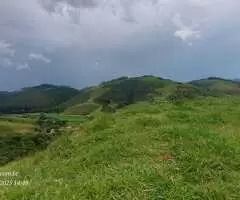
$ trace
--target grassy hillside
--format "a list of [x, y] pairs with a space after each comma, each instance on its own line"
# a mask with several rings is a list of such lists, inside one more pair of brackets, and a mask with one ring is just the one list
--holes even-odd
[[206, 90], [209, 95], [219, 96], [226, 95], [240, 95], [240, 82], [236, 80], [235, 81], [231, 80], [224, 79], [213, 77], [211, 77], [207, 79], [203, 79], [190, 82], [190, 84], [192, 84], [205, 90]]
[[[240, 95], [240, 82], [211, 77], [207, 79], [198, 80], [187, 83], [182, 83], [156, 77], [152, 76], [143, 76], [141, 77], [122, 77], [109, 81], [104, 82], [98, 86], [87, 88], [81, 91], [80, 93], [70, 100], [65, 102], [59, 106], [60, 110], [65, 111], [65, 113], [75, 115], [84, 115], [93, 112], [99, 107], [101, 107], [103, 111], [115, 111], [115, 110], [140, 101], [149, 100], [157, 100], [178, 103], [187, 99], [198, 98], [204, 96], [213, 96]], [[88, 109], [90, 108], [96, 108], [96, 109]]]
[[13, 92], [4, 92], [0, 93], [0, 113], [22, 113], [31, 112], [50, 111], [56, 109], [57, 105], [71, 98], [77, 94], [79, 94], [77, 90], [69, 87], [61, 86], [57, 86], [46, 84], [34, 87], [25, 88], [19, 91]]
[[81, 103], [83, 104], [78, 104], [69, 108], [65, 110], [64, 114], [79, 115], [86, 115], [90, 114], [95, 111], [101, 106], [95, 103]]
[[200, 199], [220, 199], [240, 199], [240, 139], [239, 118], [240, 114], [239, 97], [224, 97], [218, 98], [206, 97], [190, 100], [186, 100], [180, 104], [175, 104], [162, 101], [140, 102], [126, 106], [114, 113], [104, 113], [97, 111], [90, 116], [86, 122], [69, 124], [64, 134], [44, 151], [12, 163], [0, 168], [0, 171], [14, 171], [19, 172], [18, 176], [12, 178], [26, 184], [19, 186], [1, 186], [0, 199], [7, 200], [27, 199], [36, 200], [42, 200], [49, 199], [53, 200], [70, 199], [82, 200], [87, 199], [99, 200], [146, 199], [152, 200], [157, 199], [185, 200]]
[[28, 155], [36, 152], [47, 147], [51, 142], [59, 136], [60, 132], [60, 128], [63, 124], [63, 120], [51, 117], [47, 117], [43, 118], [44, 115], [40, 115], [32, 117], [25, 115], [5, 115], [0, 117], [0, 166], [5, 165], [9, 162], [14, 160], [18, 160]]
[[0, 135], [5, 134], [9, 134], [20, 133], [18, 134], [25, 133], [31, 133], [34, 129], [33, 121], [30, 119], [20, 118], [17, 116], [0, 116]]
[[19, 158], [20, 156], [26, 154], [23, 152], [27, 149], [25, 148], [24, 148], [22, 144], [27, 144], [27, 140], [23, 140], [28, 136], [33, 134], [34, 133], [34, 129], [35, 127], [33, 121], [30, 119], [21, 118], [18, 116], [1, 116], [0, 119], [0, 166], [7, 163], [12, 160]]
[[65, 102], [60, 106], [66, 113], [75, 115], [77, 114], [82, 115], [81, 109], [85, 115], [84, 109], [91, 111], [88, 107], [96, 108], [91, 110], [95, 111], [99, 106], [105, 111], [111, 111], [136, 103], [140, 101], [160, 99], [170, 101], [179, 101], [186, 98], [188, 99], [191, 98], [198, 97], [203, 95], [203, 90], [194, 85], [175, 82], [173, 81], [152, 76], [144, 76], [140, 77], [136, 77], [130, 78], [126, 77], [122, 77], [110, 81], [104, 82], [98, 86], [85, 89], [79, 92], [80, 93], [70, 100]]

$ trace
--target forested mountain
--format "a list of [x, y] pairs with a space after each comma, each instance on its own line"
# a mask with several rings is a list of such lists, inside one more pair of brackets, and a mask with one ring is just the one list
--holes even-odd
[[44, 84], [39, 86], [24, 88], [20, 91], [8, 92], [1, 92], [0, 95], [0, 113], [16, 113], [35, 112], [50, 111], [55, 109], [57, 105], [71, 98], [77, 94], [78, 90], [69, 87], [63, 86], [57, 86], [48, 84]]

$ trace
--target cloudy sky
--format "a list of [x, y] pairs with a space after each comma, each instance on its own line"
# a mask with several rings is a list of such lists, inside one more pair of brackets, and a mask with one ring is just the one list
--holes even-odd
[[104, 80], [122, 76], [130, 76], [150, 74], [182, 81], [186, 81], [211, 76], [219, 76], [227, 78], [240, 78], [240, 14], [239, 10], [240, 0], [116, 0], [10, 0], [6, 1], [0, 0], [0, 90], [9, 90], [18, 89], [25, 86], [47, 83], [70, 85], [79, 88], [98, 83]]

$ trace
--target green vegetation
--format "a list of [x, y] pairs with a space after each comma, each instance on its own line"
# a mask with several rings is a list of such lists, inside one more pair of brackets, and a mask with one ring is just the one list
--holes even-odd
[[1, 199], [29, 199], [33, 200], [50, 199], [54, 200], [65, 199], [131, 199], [213, 199], [239, 199], [240, 193], [240, 154], [239, 119], [240, 109], [238, 97], [225, 97], [219, 98], [207, 97], [198, 99], [187, 100], [178, 105], [166, 102], [141, 102], [126, 107], [113, 114], [97, 112], [93, 114], [91, 118], [80, 124], [74, 124], [69, 134], [62, 135], [45, 150], [34, 155], [9, 164], [1, 168], [1, 171], [19, 171], [20, 175], [16, 179], [32, 181], [28, 186], [12, 187], [2, 187]]
[[93, 112], [99, 108], [100, 106], [98, 104], [92, 103], [85, 103], [77, 105], [71, 107], [68, 109], [66, 109], [64, 113], [66, 114], [75, 115], [87, 115]]
[[151, 77], [145, 76], [143, 77], [134, 78], [126, 79], [119, 79], [123, 81], [117, 81], [109, 82], [112, 84], [106, 84], [105, 88], [106, 87], [108, 88], [107, 92], [106, 92], [95, 99], [95, 101], [102, 105], [110, 104], [112, 103], [116, 104], [118, 108], [119, 108], [138, 102], [138, 101], [147, 100], [150, 94], [155, 93], [157, 88], [162, 88], [170, 84], [168, 80], [163, 80], [155, 77]]
[[[235, 96], [240, 94], [240, 86], [239, 82], [235, 81], [222, 79], [218, 78], [211, 78], [194, 81], [187, 83], [183, 83], [175, 82], [170, 80], [152, 76], [144, 76], [140, 77], [131, 78], [127, 77], [122, 77], [106, 82], [104, 82], [98, 86], [84, 89], [80, 93], [70, 100], [65, 102], [60, 106], [62, 110], [66, 110], [66, 114], [76, 114], [81, 113], [80, 109], [82, 109], [84, 114], [85, 105], [90, 105], [93, 101], [101, 107], [102, 107], [102, 111], [114, 112], [117, 109], [136, 103], [140, 101], [153, 100], [167, 101], [175, 103], [180, 103], [188, 99], [198, 98], [204, 96], [222, 96], [231, 95]], [[91, 111], [94, 112], [95, 108]]]
[[6, 118], [2, 117], [0, 123], [0, 165], [3, 165], [13, 160], [20, 159], [25, 156], [45, 148], [61, 133], [61, 129], [65, 124], [65, 122], [61, 120], [55, 118], [51, 118], [47, 116], [42, 114], [38, 118], [35, 123], [33, 120], [28, 120], [29, 123], [26, 123], [26, 119], [14, 116], [7, 116]]
[[78, 90], [69, 87], [61, 86], [57, 86], [46, 84], [38, 86], [27, 88], [22, 89], [21, 91], [0, 93], [0, 113], [5, 113], [3, 114], [10, 113], [18, 113], [37, 112], [41, 112], [58, 111], [57, 106], [61, 103], [66, 101], [71, 98], [77, 94], [78, 94]]
[[199, 80], [190, 82], [190, 83], [199, 87], [206, 91], [208, 95], [215, 96], [230, 95], [240, 95], [240, 83], [239, 81], [235, 81], [218, 78], [214, 77], [209, 77], [211, 78]]
[[[240, 196], [240, 130], [239, 126], [240, 106], [240, 99], [238, 82], [213, 78], [187, 83], [180, 83], [151, 76], [145, 76], [134, 78], [122, 77], [81, 91], [71, 99], [59, 104], [58, 109], [64, 111], [62, 113], [6, 115], [0, 117], [0, 129], [1, 135], [0, 158], [11, 158], [1, 163], [0, 172], [16, 171], [20, 174], [13, 179], [20, 181], [27, 180], [29, 184], [22, 186], [1, 186], [0, 199], [7, 200], [29, 199], [34, 200], [42, 200], [49, 199], [53, 200], [70, 199], [83, 200], [87, 199], [98, 200], [134, 200], [161, 200], [219, 200], [223, 199], [238, 200]], [[6, 142], [6, 138], [10, 138], [10, 143]], [[19, 149], [24, 149], [25, 151], [19, 153]], [[3, 181], [8, 178], [1, 177]]]
[[140, 77], [121, 77], [110, 81], [104, 82], [98, 86], [85, 88], [79, 91], [70, 87], [45, 84], [35, 87], [25, 88], [20, 91], [12, 92], [0, 92], [0, 113], [9, 114], [23, 113], [46, 112], [50, 113], [55, 112], [61, 113], [65, 111], [66, 114], [73, 115], [86, 115], [96, 111], [101, 106], [103, 111], [112, 112], [119, 108], [141, 101], [159, 99], [178, 103], [186, 99], [197, 98], [203, 96], [213, 96], [240, 95], [240, 85], [239, 81], [228, 80], [212, 77], [187, 83], [183, 83], [175, 82], [170, 80], [152, 76], [144, 76]]

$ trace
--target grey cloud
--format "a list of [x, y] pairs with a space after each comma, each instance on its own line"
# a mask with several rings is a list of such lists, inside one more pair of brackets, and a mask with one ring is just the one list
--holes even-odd
[[13, 49], [11, 44], [4, 41], [0, 41], [0, 56], [13, 57], [15, 53], [15, 50]]
[[13, 66], [14, 63], [13, 62], [10, 58], [0, 58], [0, 66], [5, 67], [9, 67]]
[[[144, 32], [150, 32], [154, 31], [155, 27], [159, 27], [158, 30], [163, 31], [170, 28], [173, 29], [171, 35], [178, 31], [176, 34], [185, 37], [189, 35], [197, 36], [196, 31], [200, 31], [203, 37], [206, 33], [201, 29], [212, 30], [212, 24], [222, 20], [221, 13], [227, 12], [224, 17], [226, 18], [233, 13], [237, 13], [232, 5], [235, 5], [236, 0], [231, 3], [220, 0], [212, 0], [210, 4], [203, 0], [184, 0], [182, 4], [175, 0], [104, 0], [71, 0], [24, 0], [18, 3], [14, 0], [0, 1], [0, 39], [8, 39], [19, 42], [19, 39], [23, 43], [29, 43], [40, 46], [46, 49], [53, 49], [60, 46], [77, 45], [81, 48], [93, 48], [105, 46], [112, 46], [116, 47], [116, 43], [121, 44], [125, 42], [134, 35], [140, 35]], [[180, 13], [184, 24], [184, 29], [174, 26], [171, 19], [176, 13]], [[194, 24], [199, 24], [198, 30], [193, 27]], [[82, 11], [80, 8], [95, 8]], [[53, 9], [51, 14], [45, 10], [49, 10]], [[135, 22], [130, 24], [125, 22]]]
[[46, 9], [51, 12], [54, 11], [55, 11], [56, 7], [59, 3], [64, 3], [76, 8], [93, 8], [98, 6], [98, 1], [94, 0], [39, 0], [40, 4]]
[[[232, 76], [239, 73], [238, 49], [240, 45], [239, 30], [240, 15], [238, 9], [240, 5], [239, 0], [181, 0], [81, 0], [24, 0], [18, 1], [14, 0], [2, 1], [0, 3], [0, 41], [5, 41], [0, 43], [0, 65], [11, 66], [0, 69], [0, 87], [6, 87], [5, 81], [11, 88], [35, 83], [36, 80], [43, 82], [51, 82], [63, 84], [69, 84], [80, 87], [99, 82], [102, 80], [121, 75], [148, 74], [152, 73], [175, 79], [187, 79], [196, 78], [200, 75], [212, 75], [216, 73], [223, 75], [228, 74]], [[48, 67], [41, 67], [44, 63], [49, 63]], [[220, 47], [216, 44], [225, 44]], [[232, 59], [224, 59], [225, 56]], [[218, 37], [220, 32], [222, 36]]]
[[0, 66], [4, 67], [8, 67], [13, 65], [12, 57], [13, 58], [15, 54], [15, 51], [10, 43], [8, 43], [5, 41], [0, 41]]
[[28, 63], [23, 63], [25, 64], [19, 64], [16, 66], [16, 70], [25, 70], [30, 69], [30, 67]]

